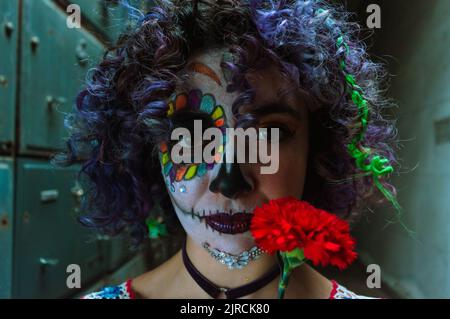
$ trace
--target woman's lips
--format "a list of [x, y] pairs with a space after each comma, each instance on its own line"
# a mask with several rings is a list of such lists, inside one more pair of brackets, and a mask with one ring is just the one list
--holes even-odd
[[253, 214], [247, 213], [237, 213], [233, 214], [221, 213], [218, 213], [205, 216], [205, 220], [206, 224], [215, 230], [222, 233], [228, 234], [232, 234], [243, 233], [249, 230], [251, 221]]

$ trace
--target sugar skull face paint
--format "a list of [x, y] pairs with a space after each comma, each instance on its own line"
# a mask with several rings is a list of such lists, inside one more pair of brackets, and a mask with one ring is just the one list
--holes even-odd
[[[169, 142], [160, 144], [160, 156], [162, 173], [167, 183], [171, 200], [178, 217], [188, 236], [201, 248], [206, 243], [211, 250], [218, 251], [238, 257], [244, 252], [250, 250], [256, 245], [248, 229], [254, 208], [271, 199], [288, 196], [302, 197], [308, 152], [308, 112], [300, 95], [293, 90], [286, 90], [290, 83], [275, 66], [247, 75], [247, 80], [255, 91], [255, 99], [249, 109], [254, 106], [262, 110], [257, 115], [256, 128], [278, 128], [280, 133], [279, 151], [280, 155], [280, 167], [276, 173], [263, 176], [260, 172], [261, 163], [228, 163], [175, 165], [171, 160], [169, 152], [170, 146]], [[222, 129], [236, 127], [236, 118], [233, 113], [232, 107], [240, 92], [227, 92], [226, 87], [227, 80], [221, 68], [221, 64], [225, 49], [216, 49], [198, 53], [190, 57], [187, 65], [194, 63], [198, 66], [185, 69], [188, 77], [182, 89], [175, 92], [168, 104], [167, 117], [188, 122], [189, 119], [200, 118], [208, 128], [212, 126]], [[199, 65], [208, 66], [202, 69]]]
[[[214, 126], [220, 129], [222, 133], [225, 133], [225, 115], [222, 106], [216, 104], [214, 96], [210, 94], [203, 94], [201, 90], [191, 90], [188, 94], [182, 93], [173, 96], [171, 100], [168, 104], [167, 116], [170, 118], [177, 112], [187, 109], [191, 111], [199, 111], [208, 115]], [[206, 172], [214, 167], [215, 163], [205, 163], [175, 164], [171, 158], [171, 153], [168, 146], [168, 142], [165, 141], [160, 144], [160, 158], [163, 168], [163, 174], [168, 180], [169, 190], [174, 191], [173, 182], [189, 181], [195, 177], [202, 177]], [[223, 152], [223, 142], [221, 147], [219, 147], [215, 157], [216, 161], [218, 162]], [[191, 141], [182, 141], [187, 148], [191, 148]]]

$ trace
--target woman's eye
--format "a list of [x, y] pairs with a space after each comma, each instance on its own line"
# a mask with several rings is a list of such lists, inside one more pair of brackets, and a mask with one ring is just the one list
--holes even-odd
[[271, 124], [266, 126], [258, 128], [258, 138], [259, 140], [263, 140], [272, 141], [275, 137], [276, 139], [276, 135], [273, 135], [272, 129], [276, 129], [278, 132], [278, 141], [282, 141], [290, 137], [294, 134], [291, 129], [290, 130], [287, 126], [280, 124]]

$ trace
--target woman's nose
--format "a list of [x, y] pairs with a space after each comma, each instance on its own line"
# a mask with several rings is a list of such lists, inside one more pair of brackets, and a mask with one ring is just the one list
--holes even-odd
[[225, 160], [221, 165], [219, 171], [217, 175], [212, 181], [209, 186], [209, 191], [216, 193], [220, 193], [229, 198], [234, 199], [238, 197], [244, 193], [249, 192], [253, 190], [253, 186], [243, 175], [239, 164], [236, 160], [232, 163], [227, 163]]

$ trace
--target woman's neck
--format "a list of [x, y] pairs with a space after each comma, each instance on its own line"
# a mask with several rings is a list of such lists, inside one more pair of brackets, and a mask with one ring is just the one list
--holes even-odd
[[[131, 287], [139, 298], [211, 298], [194, 280], [184, 266], [181, 250], [160, 266], [134, 279]], [[218, 286], [226, 288], [235, 288], [260, 278], [270, 270], [277, 261], [277, 257], [264, 254], [258, 259], [250, 262], [245, 268], [231, 270], [211, 257], [208, 252], [187, 237], [186, 251], [192, 263], [202, 275]], [[307, 264], [303, 264], [292, 273], [286, 293], [285, 298], [328, 298], [332, 287], [331, 282]], [[278, 286], [279, 276], [266, 286], [253, 293], [242, 298], [251, 299], [255, 298], [264, 299], [269, 298], [276, 299]], [[226, 298], [223, 293], [218, 298]]]
[[261, 255], [257, 260], [250, 261], [247, 266], [240, 269], [230, 269], [210, 256], [210, 255], [204, 248], [193, 242], [191, 238], [188, 235], [186, 243], [186, 251], [189, 258], [196, 269], [205, 277], [219, 287], [231, 288], [235, 288], [259, 279], [272, 269], [277, 263], [277, 259], [276, 255], [271, 256], [266, 254]]

